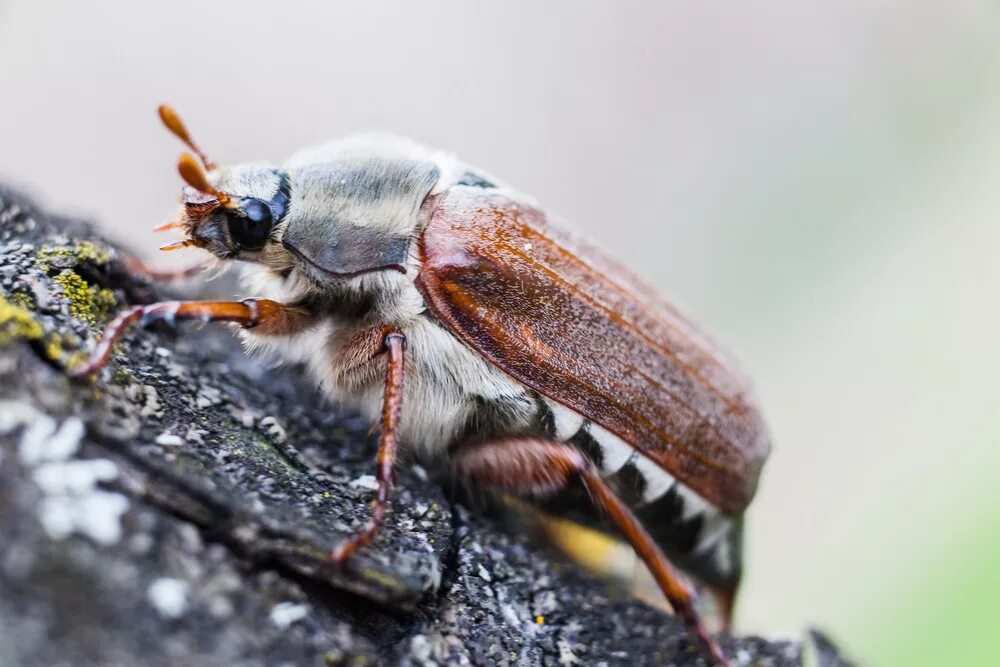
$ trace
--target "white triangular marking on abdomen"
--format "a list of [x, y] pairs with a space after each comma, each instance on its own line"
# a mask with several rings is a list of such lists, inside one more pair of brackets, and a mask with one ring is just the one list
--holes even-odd
[[678, 492], [683, 501], [682, 517], [687, 520], [698, 514], [704, 514], [709, 515], [718, 513], [714, 506], [690, 489], [682, 484], [678, 484]]
[[552, 413], [554, 430], [556, 439], [560, 441], [567, 441], [579, 431], [584, 421], [584, 417], [578, 413], [552, 401], [546, 401]]
[[731, 523], [729, 519], [721, 515], [715, 515], [705, 517], [700, 533], [697, 544], [693, 550], [693, 554], [703, 554], [716, 547], [717, 543], [728, 534], [731, 528]]
[[676, 481], [676, 479], [647, 457], [638, 453], [633, 462], [646, 483], [643, 492], [643, 503], [651, 503], [666, 494]]
[[598, 444], [602, 453], [601, 473], [605, 475], [610, 475], [621, 469], [636, 450], [615, 435], [594, 423], [589, 424], [589, 433]]

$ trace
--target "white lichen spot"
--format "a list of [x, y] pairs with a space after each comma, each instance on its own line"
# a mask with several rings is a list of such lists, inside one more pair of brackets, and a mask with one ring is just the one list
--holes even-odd
[[48, 458], [47, 451], [47, 443], [55, 433], [58, 423], [52, 418], [46, 415], [37, 415], [39, 416], [30, 422], [22, 435], [19, 446], [19, 455], [22, 462], [26, 465], [35, 465]]
[[181, 446], [185, 443], [184, 439], [177, 435], [168, 432], [164, 432], [156, 436], [155, 443], [159, 445], [171, 447]]
[[163, 363], [166, 375], [167, 375], [173, 378], [179, 379], [187, 377], [188, 373], [188, 369], [184, 366], [178, 363], [171, 358], [167, 358]]
[[557, 606], [557, 600], [554, 592], [550, 590], [544, 590], [535, 596], [534, 607], [535, 615], [539, 615], [544, 616], [550, 614], [556, 610]]
[[283, 602], [274, 606], [270, 612], [269, 619], [272, 625], [281, 630], [283, 630], [295, 623], [307, 617], [310, 609], [307, 604], [303, 604], [291, 602]]
[[39, 415], [27, 428], [21, 438], [19, 449], [20, 460], [26, 465], [32, 466], [49, 461], [65, 461], [77, 452], [85, 430], [83, 422], [75, 417], [67, 418], [58, 429], [54, 419], [45, 415]]
[[251, 512], [255, 514], [260, 515], [264, 514], [267, 509], [262, 500], [258, 497], [254, 497], [250, 499], [250, 504], [249, 508]]
[[287, 438], [286, 431], [276, 419], [271, 416], [267, 416], [260, 421], [259, 425], [277, 444], [283, 444]]
[[163, 358], [167, 358], [172, 354], [170, 350], [163, 347], [155, 347], [155, 353], [159, 356]]
[[353, 488], [360, 488], [372, 491], [376, 491], [378, 488], [378, 482], [373, 475], [363, 475], [349, 482], [349, 485]]
[[560, 638], [557, 642], [557, 647], [559, 654], [559, 658], [558, 660], [560, 665], [568, 666], [580, 664], [580, 660], [573, 652], [573, 646], [569, 641], [564, 638]]
[[188, 429], [183, 437], [187, 441], [196, 444], [204, 444], [204, 436], [208, 434], [206, 430], [191, 426]]
[[178, 619], [187, 611], [189, 586], [187, 582], [174, 578], [163, 577], [154, 581], [147, 590], [147, 599], [161, 617], [168, 619]]
[[208, 386], [202, 386], [195, 399], [195, 407], [201, 409], [220, 404], [222, 401], [222, 393], [220, 389]]
[[19, 401], [9, 400], [0, 400], [0, 434], [6, 434], [24, 425], [29, 424], [38, 419], [42, 415], [33, 406]]
[[148, 385], [142, 385], [142, 391], [143, 403], [140, 411], [140, 415], [145, 417], [162, 416], [162, 407], [159, 401], [158, 393], [155, 387]]
[[74, 533], [84, 535], [99, 544], [108, 545], [118, 542], [122, 536], [121, 517], [129, 508], [128, 499], [123, 495], [98, 488], [99, 483], [114, 480], [119, 473], [115, 464], [107, 459], [67, 460], [78, 452], [86, 428], [77, 417], [69, 417], [60, 425], [52, 418], [27, 405], [13, 402], [0, 402], [0, 432], [8, 432], [22, 425], [27, 426], [21, 438], [18, 450], [19, 458], [30, 470], [31, 478], [44, 495], [36, 510], [43, 529], [51, 539], [62, 540]]
[[32, 472], [32, 479], [47, 495], [67, 495], [82, 496], [93, 492], [98, 483], [110, 481], [117, 477], [118, 469], [112, 461], [107, 459], [94, 459], [90, 460], [76, 460], [64, 462], [50, 462], [39, 465]]
[[233, 419], [246, 428], [253, 428], [258, 422], [260, 418], [260, 415], [250, 410], [236, 406], [230, 405], [228, 407], [228, 411]]
[[117, 543], [122, 536], [121, 517], [129, 508], [128, 499], [121, 494], [100, 490], [95, 490], [83, 496], [63, 495], [49, 496], [43, 499], [39, 507], [39, 518], [43, 528], [52, 540], [62, 540], [74, 533], [85, 535], [99, 544], [108, 545]]
[[501, 613], [506, 623], [513, 628], [521, 627], [525, 625], [518, 613], [513, 606], [507, 603], [505, 603], [500, 605]]
[[491, 582], [492, 578], [490, 574], [482, 564], [478, 564], [478, 575], [487, 582]]
[[411, 637], [410, 652], [412, 658], [422, 665], [426, 665], [430, 662], [432, 655], [432, 648], [431, 643], [426, 635], [419, 634]]

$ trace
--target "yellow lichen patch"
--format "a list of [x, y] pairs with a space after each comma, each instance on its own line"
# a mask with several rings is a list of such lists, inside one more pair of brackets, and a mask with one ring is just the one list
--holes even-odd
[[87, 354], [79, 349], [81, 342], [75, 334], [62, 335], [58, 332], [52, 332], [43, 339], [43, 353], [49, 360], [58, 362], [69, 368], [82, 363], [86, 360]]
[[116, 301], [113, 292], [108, 289], [91, 286], [72, 269], [64, 269], [52, 280], [61, 287], [63, 294], [69, 302], [69, 311], [71, 315], [90, 325], [94, 325], [106, 320]]
[[122, 386], [128, 386], [132, 381], [133, 377], [130, 371], [123, 367], [118, 367], [115, 371], [112, 377], [111, 383]]
[[37, 340], [42, 337], [43, 331], [41, 324], [36, 320], [30, 311], [11, 302], [0, 294], [0, 345], [6, 345], [19, 340]]
[[59, 259], [74, 260], [73, 264], [80, 262], [87, 262], [95, 264], [104, 264], [110, 261], [111, 256], [108, 250], [88, 241], [77, 241], [71, 246], [42, 245], [35, 257], [36, 266], [46, 271]]
[[8, 295], [10, 303], [17, 307], [31, 311], [35, 306], [33, 298], [29, 294], [22, 292], [13, 292]]
[[537, 615], [535, 618], [535, 623], [539, 625], [543, 625], [545, 622], [545, 617], [541, 615]]

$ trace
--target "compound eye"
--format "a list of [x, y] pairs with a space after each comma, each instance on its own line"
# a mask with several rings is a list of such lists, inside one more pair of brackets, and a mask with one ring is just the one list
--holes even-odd
[[257, 199], [249, 199], [243, 203], [241, 209], [242, 215], [238, 212], [234, 212], [229, 215], [228, 226], [230, 237], [240, 248], [250, 250], [258, 250], [265, 245], [273, 225], [273, 217], [269, 205], [264, 201]]

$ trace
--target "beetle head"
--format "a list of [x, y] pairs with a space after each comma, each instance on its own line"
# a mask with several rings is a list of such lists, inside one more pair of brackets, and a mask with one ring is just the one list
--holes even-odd
[[288, 256], [280, 250], [280, 229], [288, 210], [290, 198], [290, 184], [286, 173], [268, 164], [258, 163], [219, 167], [210, 160], [193, 141], [177, 115], [169, 107], [161, 106], [159, 110], [161, 118], [170, 131], [183, 141], [199, 158], [185, 152], [178, 161], [178, 171], [186, 185], [183, 191], [183, 210], [177, 219], [158, 228], [160, 230], [180, 228], [188, 235], [185, 240], [163, 246], [163, 251], [193, 246], [206, 249], [221, 259], [245, 259], [266, 261]]
[[[178, 219], [157, 229], [183, 228], [188, 238], [161, 248], [167, 250], [193, 246], [203, 248], [221, 259], [237, 259], [261, 262], [278, 271], [297, 266], [310, 281], [323, 287], [335, 287], [362, 275], [393, 273], [405, 274], [411, 243], [423, 205], [439, 177], [438, 167], [408, 142], [382, 152], [348, 141], [322, 147], [322, 157], [307, 154], [291, 160], [288, 172], [263, 163], [217, 167], [193, 141], [182, 122], [168, 106], [159, 108], [164, 125], [193, 152], [182, 155], [177, 168], [185, 183], [184, 208]], [[294, 174], [294, 194], [290, 174]]]

